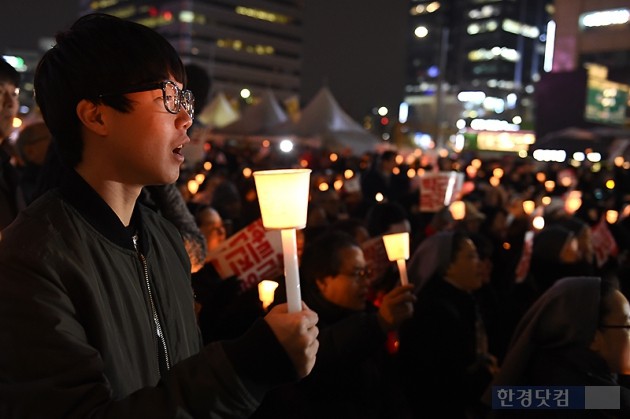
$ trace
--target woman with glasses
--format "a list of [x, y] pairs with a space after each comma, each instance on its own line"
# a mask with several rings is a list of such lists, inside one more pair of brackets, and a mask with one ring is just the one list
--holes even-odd
[[310, 377], [295, 384], [269, 393], [253, 418], [323, 418], [327, 417], [350, 418], [403, 418], [404, 404], [398, 387], [399, 383], [393, 376], [392, 360], [385, 350], [386, 332], [397, 329], [402, 322], [411, 316], [414, 297], [410, 294], [411, 286], [397, 286], [386, 295], [380, 307], [376, 308], [367, 299], [369, 284], [369, 270], [360, 247], [351, 236], [340, 232], [326, 232], [307, 242], [303, 253], [300, 270], [304, 301], [319, 315], [320, 347], [314, 371]]
[[[495, 410], [495, 417], [611, 418], [630, 418], [630, 390], [618, 384], [617, 374], [630, 374], [630, 304], [614, 283], [595, 277], [573, 277], [559, 280], [537, 300], [520, 322], [514, 334], [500, 373], [492, 382], [492, 386], [594, 386], [604, 394], [611, 395], [607, 400], [617, 408], [598, 410], [521, 410], [517, 411]], [[493, 390], [490, 386], [484, 397], [487, 403], [491, 403]]]

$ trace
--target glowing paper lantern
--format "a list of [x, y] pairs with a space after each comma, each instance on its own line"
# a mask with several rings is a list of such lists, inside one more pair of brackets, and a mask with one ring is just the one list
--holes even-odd
[[466, 207], [464, 202], [460, 200], [456, 201], [455, 201], [449, 206], [449, 210], [452, 216], [455, 221], [463, 220], [465, 218], [466, 214]]
[[535, 202], [531, 200], [527, 200], [523, 202], [523, 208], [524, 212], [528, 215], [531, 215], [533, 212], [535, 208]]
[[266, 229], [281, 230], [288, 309], [289, 312], [301, 312], [301, 297], [297, 256], [296, 229], [303, 229], [306, 225], [311, 169], [281, 169], [277, 170], [258, 171], [253, 173], [261, 211], [263, 225]]
[[606, 213], [606, 221], [610, 224], [614, 224], [617, 222], [619, 215], [618, 211], [614, 210], [608, 210]]
[[388, 258], [391, 261], [396, 261], [398, 266], [402, 285], [408, 285], [408, 279], [405, 261], [409, 258], [409, 233], [407, 232], [400, 233], [384, 235], [383, 239]]

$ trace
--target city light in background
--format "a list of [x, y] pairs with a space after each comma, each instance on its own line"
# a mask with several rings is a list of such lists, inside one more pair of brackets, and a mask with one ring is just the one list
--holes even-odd
[[[407, 3], [405, 25], [408, 36], [373, 50], [374, 59], [395, 44], [407, 44], [398, 61], [392, 62], [393, 68], [406, 68], [403, 91], [395, 92], [399, 99], [391, 101], [363, 93], [364, 108], [373, 110], [358, 116], [355, 110], [353, 116], [380, 141], [394, 146], [440, 151], [443, 147], [454, 153], [475, 152], [512, 153], [520, 158], [534, 158], [540, 161], [562, 161], [574, 165], [605, 161], [605, 150], [567, 150], [555, 144], [543, 148], [538, 140], [551, 134], [544, 119], [560, 120], [542, 112], [537, 115], [537, 98], [546, 87], [546, 76], [579, 71], [582, 65], [588, 64], [586, 88], [587, 102], [584, 115], [572, 114], [572, 123], [587, 127], [590, 123], [623, 127], [626, 119], [629, 90], [626, 81], [618, 77], [629, 72], [614, 68], [615, 61], [607, 59], [603, 70], [596, 70], [598, 58], [615, 52], [602, 52], [598, 55], [580, 51], [580, 44], [575, 39], [587, 39], [596, 32], [619, 39], [619, 30], [628, 30], [630, 10], [622, 7], [578, 11], [578, 22], [568, 22], [566, 10], [576, 7], [571, 1], [529, 1], [527, 8], [520, 8], [521, 1], [482, 4], [472, 1], [420, 1]], [[322, 60], [328, 53], [310, 58], [303, 38], [298, 34], [311, 16], [295, 2], [281, 11], [264, 1], [254, 6], [236, 4], [229, 13], [225, 28], [213, 20], [214, 0], [178, 5], [157, 1], [146, 4], [107, 2], [81, 3], [84, 12], [103, 11], [126, 16], [173, 37], [173, 42], [186, 62], [196, 62], [207, 68], [213, 79], [213, 92], [224, 92], [233, 107], [258, 105], [264, 87], [270, 89], [282, 105], [291, 98], [297, 98], [298, 112], [303, 80], [300, 58]], [[3, 56], [24, 74], [21, 115], [13, 122], [16, 129], [21, 127], [32, 106], [32, 75], [39, 56], [53, 41], [42, 36], [36, 51], [4, 47]], [[238, 31], [229, 36], [224, 34], [232, 19], [263, 35], [259, 39]], [[194, 36], [191, 28], [222, 31], [222, 35], [209, 39]], [[356, 90], [339, 101], [343, 109], [350, 98], [358, 97]], [[558, 28], [562, 28], [563, 38], [557, 38]], [[584, 159], [571, 157], [584, 152]], [[288, 150], [288, 142], [279, 148]]]

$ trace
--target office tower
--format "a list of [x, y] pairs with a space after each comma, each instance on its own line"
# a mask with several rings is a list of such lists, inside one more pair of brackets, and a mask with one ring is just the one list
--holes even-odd
[[609, 142], [617, 137], [628, 138], [628, 100], [630, 96], [630, 2], [626, 0], [613, 0], [602, 2], [592, 0], [577, 2], [562, 0], [556, 0], [553, 26], [555, 26], [553, 41], [550, 40], [549, 50], [553, 50], [553, 59], [546, 63], [547, 70], [537, 87], [536, 96], [538, 105], [536, 131], [541, 140], [540, 148], [583, 150], [588, 144], [585, 140], [580, 148], [571, 138], [561, 138], [560, 133], [569, 128], [595, 140], [593, 149], [605, 153]]
[[155, 29], [169, 40], [179, 53], [185, 63], [194, 63], [206, 68], [212, 79], [213, 91], [221, 91], [232, 97], [240, 96], [242, 89], [248, 89], [255, 96], [259, 96], [262, 90], [270, 88], [280, 101], [299, 94], [302, 56], [302, 0], [181, 0], [169, 1], [155, 0], [151, 1], [131, 0], [81, 0], [82, 13], [102, 12], [138, 22]]
[[409, 105], [409, 126], [417, 131], [429, 135], [439, 146], [461, 128], [473, 126], [517, 129], [532, 127], [532, 101], [533, 85], [539, 78], [543, 68], [546, 30], [550, 9], [549, 0], [459, 0], [423, 1], [411, 0], [409, 9], [408, 66], [406, 90], [406, 101]]

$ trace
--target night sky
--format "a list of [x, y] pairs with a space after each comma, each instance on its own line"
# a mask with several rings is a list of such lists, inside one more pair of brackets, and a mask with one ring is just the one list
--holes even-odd
[[[387, 106], [395, 112], [403, 94], [405, 19], [407, 9], [405, 1], [377, 0], [351, 0], [335, 1], [305, 0], [304, 52], [301, 99], [304, 104], [310, 100], [323, 84], [327, 84], [343, 109], [358, 121], [374, 106]], [[78, 0], [3, 0], [0, 30], [0, 50], [15, 49], [37, 49], [38, 38], [53, 37], [58, 30], [68, 28], [78, 15]]]
[[1, 9], [2, 23], [0, 27], [0, 49], [37, 49], [38, 39], [42, 37], [53, 37], [58, 30], [67, 28], [78, 17], [78, 0], [59, 0], [55, 1], [45, 0], [4, 0]]

